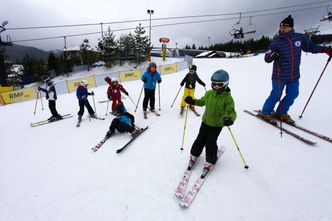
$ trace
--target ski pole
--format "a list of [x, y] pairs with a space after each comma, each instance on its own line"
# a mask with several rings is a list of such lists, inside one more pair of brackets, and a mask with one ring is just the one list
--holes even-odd
[[183, 144], [184, 146], [184, 141], [186, 129], [187, 120], [188, 114], [189, 106], [188, 104], [186, 110], [186, 114], [184, 128], [182, 139], [182, 143], [180, 149], [182, 154], [183, 149], [184, 151]]
[[[96, 113], [96, 105], [95, 104], [94, 93], [92, 97], [93, 97], [94, 110], [95, 112]], [[96, 114], [96, 115], [97, 115], [98, 114]]]
[[39, 91], [40, 98], [42, 110], [44, 110], [42, 98], [41, 92]]
[[36, 100], [34, 110], [34, 116], [36, 114], [36, 110], [39, 97], [39, 92], [37, 92], [36, 96]]
[[328, 59], [326, 64], [316, 84], [313, 90], [310, 95], [308, 100], [300, 116], [299, 117], [299, 118], [303, 118], [303, 114], [313, 94], [319, 82], [325, 71], [325, 70], [327, 67], [331, 59], [331, 55]]
[[127, 95], [133, 104], [135, 105], [134, 101], [132, 99], [129, 95]]
[[204, 85], [205, 93], [207, 91], [205, 86]]
[[160, 83], [158, 83], [158, 90], [159, 104], [159, 111], [161, 111], [161, 107], [160, 94]]
[[176, 98], [177, 98], [180, 91], [182, 87], [182, 85], [181, 85], [177, 93], [171, 106], [171, 108], [172, 108], [175, 102]]
[[242, 161], [244, 165], [245, 170], [246, 169], [250, 168], [249, 167], [246, 163], [240, 150], [239, 146], [236, 141], [234, 136], [230, 128], [231, 127], [227, 127], [235, 144], [240, 155]]
[[136, 105], [135, 112], [137, 111], [138, 106], [142, 93], [144, 88], [144, 84], [143, 83], [142, 87], [139, 97], [139, 98]]
[[107, 105], [105, 116], [107, 116], [108, 111], [109, 107], [109, 100], [108, 98]]

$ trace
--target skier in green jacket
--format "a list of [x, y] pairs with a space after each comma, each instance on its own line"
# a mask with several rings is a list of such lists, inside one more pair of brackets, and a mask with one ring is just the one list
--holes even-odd
[[194, 164], [202, 152], [205, 145], [206, 151], [206, 162], [203, 171], [208, 172], [213, 166], [217, 160], [217, 153], [218, 149], [217, 142], [218, 137], [221, 131], [224, 126], [231, 126], [234, 122], [236, 118], [236, 113], [234, 107], [234, 102], [228, 87], [229, 80], [229, 76], [227, 72], [223, 70], [218, 70], [213, 73], [211, 78], [212, 84], [211, 82], [212, 89], [206, 92], [204, 96], [200, 99], [194, 99], [188, 95], [185, 99], [186, 103], [190, 105], [202, 106], [206, 106], [205, 111], [202, 118], [202, 122], [200, 128], [199, 133], [191, 148], [191, 153], [189, 163], [189, 168], [191, 168]]

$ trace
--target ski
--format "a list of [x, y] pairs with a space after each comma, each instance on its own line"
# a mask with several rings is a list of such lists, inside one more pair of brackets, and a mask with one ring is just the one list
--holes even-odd
[[101, 101], [97, 101], [100, 103], [107, 103], [108, 101], [112, 101], [110, 100], [103, 100]]
[[[298, 129], [308, 133], [312, 135], [322, 139], [324, 140], [332, 143], [332, 138], [319, 133], [308, 129], [301, 126], [295, 123], [290, 123], [283, 121], [282, 122], [287, 124], [288, 125], [292, 126]], [[278, 118], [274, 118], [277, 120], [278, 120]], [[257, 110], [254, 112], [258, 112]]]
[[[311, 145], [315, 145], [316, 143], [301, 136], [295, 133], [284, 128], [282, 128], [283, 131], [288, 134], [307, 144]], [[277, 122], [264, 120], [264, 119], [260, 117], [256, 114], [250, 111], [246, 110], [244, 110], [244, 112], [261, 120], [277, 128], [281, 129], [280, 125], [277, 124]]]
[[89, 116], [89, 118], [101, 120], [105, 120], [105, 118], [94, 116]]
[[[207, 172], [209, 173], [204, 173], [204, 170], [201, 176], [196, 180], [194, 184], [190, 190], [182, 199], [179, 203], [179, 205], [184, 208], [185, 208], [189, 207], [195, 198], [197, 194], [201, 188], [206, 179], [208, 175], [213, 169], [213, 167]], [[226, 148], [224, 147], [219, 147], [217, 155], [219, 161], [220, 156], [225, 152]], [[189, 181], [189, 176], [188, 179]], [[186, 183], [185, 185], [187, 185]]]
[[195, 109], [191, 109], [191, 110], [198, 118], [200, 115]]
[[39, 126], [54, 122], [69, 118], [74, 117], [70, 114], [64, 114], [66, 115], [61, 115], [62, 117], [62, 119], [52, 120], [45, 120], [33, 123], [30, 123], [30, 126], [33, 127]]
[[121, 148], [116, 150], [116, 153], [120, 153], [121, 152], [132, 142], [140, 135], [146, 130], [148, 129], [148, 126], [145, 126], [147, 127], [141, 129], [139, 133], [135, 134], [137, 135], [133, 137]]
[[99, 149], [110, 137], [109, 136], [105, 136], [98, 144], [94, 146], [91, 150], [95, 152], [99, 150]]
[[189, 169], [187, 168], [175, 192], [176, 197], [181, 198], [183, 198], [187, 186], [192, 172], [192, 168]]

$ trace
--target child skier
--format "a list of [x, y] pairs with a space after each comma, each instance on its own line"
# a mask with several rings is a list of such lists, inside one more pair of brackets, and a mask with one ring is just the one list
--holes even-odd
[[109, 99], [112, 100], [112, 112], [115, 113], [115, 106], [117, 103], [122, 104], [123, 104], [122, 100], [121, 99], [121, 91], [126, 95], [128, 96], [129, 95], [127, 91], [125, 90], [121, 84], [119, 84], [117, 79], [116, 78], [112, 78], [112, 83], [108, 88], [107, 94]]
[[115, 130], [117, 130], [121, 133], [127, 132], [131, 133], [131, 136], [134, 137], [139, 133], [140, 129], [136, 127], [135, 126], [134, 122], [135, 122], [134, 116], [127, 112], [123, 104], [121, 103], [117, 103], [114, 108], [115, 114], [117, 117], [114, 119], [113, 119], [106, 136], [108, 137], [112, 136], [115, 132]]
[[[104, 79], [108, 84], [109, 86], [107, 91], [109, 90], [112, 85], [112, 82], [111, 77], [110, 79], [107, 75]], [[107, 95], [107, 96], [110, 101], [112, 100], [112, 98], [108, 96], [108, 92]]]
[[46, 88], [44, 88], [38, 87], [38, 90], [44, 92], [46, 95], [46, 99], [48, 100], [49, 106], [50, 111], [52, 115], [48, 120], [53, 121], [63, 119], [61, 115], [59, 115], [56, 109], [56, 104], [57, 96], [54, 84], [51, 80], [52, 79], [46, 79]]
[[155, 113], [155, 96], [156, 82], [161, 83], [162, 79], [159, 73], [156, 69], [157, 67], [155, 63], [151, 62], [148, 67], [146, 72], [142, 75], [141, 79], [144, 83], [144, 91], [143, 110], [145, 120], [147, 117], [147, 107], [150, 100], [150, 110]]
[[79, 84], [79, 85], [76, 91], [76, 95], [78, 99], [79, 103], [79, 109], [80, 107], [78, 114], [78, 119], [80, 122], [84, 113], [84, 106], [87, 108], [90, 115], [90, 117], [96, 117], [95, 113], [90, 104], [88, 100], [88, 95], [90, 95], [94, 96], [94, 92], [89, 93], [87, 89], [88, 85], [88, 83], [86, 80], [82, 80]]
[[218, 70], [211, 76], [211, 82], [212, 90], [207, 91], [201, 99], [194, 99], [190, 96], [185, 98], [185, 102], [191, 105], [206, 106], [199, 132], [197, 137], [192, 146], [189, 164], [188, 168], [191, 168], [202, 152], [205, 145], [206, 157], [206, 162], [204, 166], [202, 177], [205, 176], [217, 161], [217, 149], [218, 151], [217, 141], [219, 134], [224, 126], [231, 126], [234, 122], [236, 118], [236, 113], [234, 107], [234, 102], [228, 87], [229, 80], [229, 76], [227, 72], [223, 70]]
[[[185, 84], [185, 87], [183, 96], [181, 102], [181, 109], [180, 113], [182, 116], [185, 106], [186, 106], [185, 99], [187, 96], [191, 96], [194, 100], [195, 98], [195, 87], [196, 81], [204, 87], [205, 87], [206, 84], [199, 78], [196, 71], [197, 71], [197, 69], [196, 65], [191, 65], [189, 68], [189, 72], [180, 83], [181, 87]], [[192, 105], [190, 105], [190, 107], [193, 111], [194, 110], [194, 106]]]

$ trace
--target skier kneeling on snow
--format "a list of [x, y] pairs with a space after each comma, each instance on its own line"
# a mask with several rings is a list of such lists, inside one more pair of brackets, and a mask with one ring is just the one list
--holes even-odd
[[115, 132], [115, 129], [119, 131], [121, 133], [127, 132], [131, 133], [132, 137], [136, 137], [134, 136], [137, 135], [140, 130], [139, 128], [135, 127], [134, 120], [134, 116], [126, 111], [126, 110], [123, 104], [119, 103], [115, 105], [115, 114], [118, 116], [114, 119], [113, 119], [108, 131], [107, 134], [108, 137], [112, 136]]
[[221, 131], [224, 126], [231, 126], [234, 122], [236, 118], [236, 113], [234, 107], [234, 102], [228, 87], [229, 80], [229, 76], [227, 72], [223, 70], [217, 70], [211, 77], [212, 85], [212, 90], [207, 91], [201, 99], [194, 99], [188, 95], [185, 99], [187, 104], [199, 106], [206, 106], [199, 132], [197, 137], [192, 146], [189, 164], [188, 168], [191, 168], [202, 152], [205, 145], [206, 157], [206, 164], [205, 162], [202, 176], [205, 176], [217, 161], [217, 153], [218, 149], [217, 142], [218, 137]]

